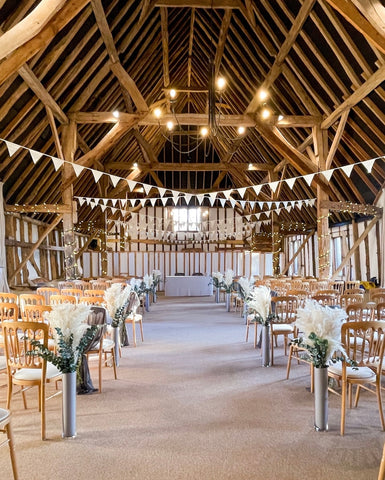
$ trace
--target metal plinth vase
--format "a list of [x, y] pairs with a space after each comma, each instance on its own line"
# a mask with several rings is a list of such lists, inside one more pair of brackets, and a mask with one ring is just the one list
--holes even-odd
[[219, 286], [217, 289], [216, 287], [215, 296], [215, 302], [218, 303], [219, 303], [220, 299], [220, 291]]
[[149, 312], [150, 302], [150, 297], [149, 293], [146, 293], [145, 296], [145, 308], [146, 312]]
[[226, 293], [226, 311], [229, 312], [230, 312], [230, 295], [231, 295], [230, 293]]
[[248, 307], [247, 303], [244, 303], [243, 307], [243, 311], [242, 314], [245, 324], [247, 324]]
[[262, 353], [262, 366], [264, 367], [268, 367], [271, 365], [270, 356], [270, 326], [268, 325], [262, 325], [262, 341], [261, 345]]
[[156, 303], [157, 301], [157, 294], [155, 289], [153, 292], [153, 303]]
[[314, 427], [316, 431], [324, 431], [328, 430], [328, 368], [327, 367], [323, 368], [314, 368], [314, 386], [315, 408], [315, 412]]
[[75, 372], [65, 373], [62, 374], [62, 386], [63, 390], [62, 395], [62, 438], [72, 438], [76, 437], [76, 397], [77, 393], [76, 384], [76, 370]]
[[113, 332], [113, 338], [115, 345], [115, 365], [118, 366], [119, 366], [119, 362], [120, 342], [120, 334], [119, 327], [114, 327], [112, 328]]

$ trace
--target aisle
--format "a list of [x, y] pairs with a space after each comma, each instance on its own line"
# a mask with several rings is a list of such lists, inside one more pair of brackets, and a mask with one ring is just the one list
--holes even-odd
[[[104, 369], [104, 393], [78, 397], [78, 437], [72, 441], [60, 439], [60, 399], [48, 401], [48, 441], [42, 443], [39, 438], [39, 417], [35, 409], [23, 411], [20, 398], [15, 401], [14, 425], [17, 454], [21, 478], [45, 480], [83, 479], [188, 480], [291, 480], [301, 476], [314, 479], [345, 480], [375, 480], [384, 438], [379, 426], [374, 397], [362, 398], [363, 407], [349, 415], [346, 438], [339, 437], [339, 399], [332, 398], [330, 404], [330, 432], [317, 434], [313, 429], [313, 397], [307, 390], [309, 383], [307, 366], [294, 367], [291, 381], [285, 381], [286, 359], [279, 348], [276, 367], [261, 368], [259, 352], [244, 342], [245, 327], [239, 314], [225, 312], [224, 304], [216, 305], [212, 298], [160, 298], [144, 319], [145, 343], [124, 348], [118, 373], [119, 379], [114, 381], [111, 369]], [[7, 452], [2, 448], [0, 455], [0, 472], [9, 472]], [[6, 396], [3, 389], [0, 394], [1, 406]], [[1, 480], [10, 478], [0, 474]], [[93, 368], [93, 378], [98, 379]]]

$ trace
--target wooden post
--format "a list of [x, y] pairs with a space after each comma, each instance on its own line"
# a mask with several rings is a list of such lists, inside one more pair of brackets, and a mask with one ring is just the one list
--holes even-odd
[[[362, 277], [361, 273], [361, 269], [360, 252], [358, 247], [355, 251], [354, 256], [354, 263], [355, 279], [361, 279]], [[353, 233], [353, 239], [354, 243], [356, 242], [359, 237], [358, 229], [358, 225], [356, 221], [354, 220], [352, 221]]]
[[[62, 189], [62, 199], [63, 203], [71, 208], [71, 213], [63, 213], [63, 231], [64, 253], [64, 259], [65, 277], [67, 280], [79, 277], [77, 266], [75, 259], [76, 249], [76, 241], [74, 231], [74, 222], [75, 208], [73, 200], [73, 188], [72, 184], [68, 184], [68, 179], [73, 177], [73, 170], [72, 166], [65, 162], [62, 167], [62, 185], [65, 185]], [[62, 143], [64, 158], [67, 162], [73, 162], [77, 143], [77, 139], [76, 125], [73, 121], [68, 124], [63, 126]]]
[[[321, 206], [323, 201], [328, 199], [328, 194], [321, 188], [320, 184], [317, 184], [317, 223], [318, 245], [318, 277], [321, 279], [326, 279], [329, 277], [330, 265], [330, 243], [329, 224], [328, 220], [329, 214], [329, 209]], [[319, 170], [323, 171], [325, 169], [327, 154], [327, 130], [323, 129], [316, 125], [313, 130], [315, 154]]]
[[272, 212], [271, 214], [272, 222], [272, 244], [273, 266], [273, 275], [276, 276], [280, 275], [280, 254], [282, 250], [282, 238], [278, 221], [278, 217], [276, 213]]

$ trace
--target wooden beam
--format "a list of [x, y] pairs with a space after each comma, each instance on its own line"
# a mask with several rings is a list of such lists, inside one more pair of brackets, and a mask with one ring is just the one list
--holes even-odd
[[354, 4], [361, 12], [366, 18], [382, 36], [385, 34], [385, 3], [381, 0], [351, 0]]
[[136, 85], [134, 81], [120, 63], [110, 63], [111, 70], [117, 78], [122, 86], [127, 90], [137, 108], [139, 112], [147, 112], [149, 109], [147, 104], [145, 100]]
[[163, 68], [163, 81], [165, 88], [170, 84], [169, 65], [169, 47], [168, 24], [168, 17], [167, 8], [161, 6], [160, 10], [161, 18], [161, 24], [162, 46]]
[[[172, 121], [181, 125], [203, 126], [208, 124], [208, 115], [205, 113], [187, 113], [165, 114], [159, 119], [155, 118], [152, 112], [145, 115], [120, 112], [119, 119], [119, 123], [129, 123], [135, 120], [140, 125], [166, 126], [168, 121]], [[311, 115], [287, 115], [278, 120], [278, 116], [273, 116], [268, 120], [263, 122], [264, 124], [281, 128], [290, 128], [311, 127], [320, 123], [322, 117]], [[113, 116], [112, 112], [76, 112], [69, 114], [69, 118], [79, 124], [110, 123], [117, 123], [117, 119]], [[222, 114], [217, 116], [217, 125], [225, 127], [236, 127], [240, 126], [249, 127], [255, 127], [255, 121], [253, 116], [245, 115], [226, 115]]]
[[382, 207], [378, 207], [373, 205], [367, 204], [360, 204], [348, 202], [344, 202], [322, 201], [321, 204], [322, 208], [326, 208], [332, 211], [339, 212], [357, 213], [368, 216], [375, 215], [380, 217], [383, 215], [383, 211]]
[[225, 43], [227, 38], [227, 35], [232, 15], [232, 9], [225, 10], [222, 22], [216, 51], [214, 62], [215, 70], [215, 76], [217, 76], [219, 71], [220, 66], [224, 50]]
[[241, 7], [239, 0], [155, 0], [155, 7], [181, 8], [192, 8], [215, 9], [240, 9]]
[[11, 275], [8, 281], [11, 283], [19, 272], [24, 268], [30, 259], [34, 254], [34, 252], [38, 249], [40, 245], [45, 239], [50, 232], [54, 230], [54, 229], [60, 222], [63, 218], [63, 214], [57, 216], [53, 223], [48, 226], [41, 235], [28, 254]]
[[343, 134], [345, 127], [350, 111], [350, 109], [346, 109], [341, 116], [341, 118], [331, 146], [328, 153], [326, 161], [326, 166], [325, 164], [326, 169], [330, 169], [333, 160]]
[[6, 204], [5, 207], [5, 211], [11, 212], [28, 213], [71, 213], [72, 209], [67, 205], [52, 204], [32, 205], [10, 205]]
[[321, 124], [321, 128], [325, 129], [330, 127], [346, 110], [350, 109], [360, 102], [364, 98], [368, 95], [384, 81], [385, 81], [385, 65], [382, 65], [378, 70], [369, 77], [367, 81], [362, 84], [354, 93], [335, 109]]
[[252, 113], [256, 111], [261, 102], [259, 95], [260, 89], [268, 90], [282, 71], [282, 66], [289, 52], [296, 40], [315, 3], [315, 0], [305, 0], [303, 3], [301, 8], [277, 55], [273, 64], [268, 74], [262, 84], [260, 88], [256, 93], [247, 108], [245, 113]]
[[306, 237], [303, 242], [300, 246], [297, 251], [286, 265], [282, 271], [281, 274], [284, 275], [287, 273], [290, 267], [294, 262], [297, 257], [301, 252], [304, 248], [305, 246], [314, 234], [315, 231], [313, 229]]
[[92, 7], [98, 27], [110, 58], [112, 63], [116, 63], [119, 62], [119, 58], [112, 35], [110, 28], [108, 24], [101, 0], [91, 0]]
[[[0, 85], [38, 52], [48, 46], [52, 40], [62, 28], [66, 26], [84, 7], [90, 0], [67, 0], [53, 18], [41, 29], [39, 33], [16, 49], [3, 60], [0, 65]], [[46, 0], [49, 4], [51, 0]]]
[[375, 217], [373, 218], [364, 231], [360, 236], [354, 243], [352, 247], [347, 254], [344, 259], [339, 266], [332, 275], [331, 280], [333, 280], [337, 278], [339, 274], [348, 263], [350, 259], [363, 240], [365, 239], [375, 224], [379, 221], [380, 217]]
[[8, 56], [14, 51], [38, 35], [41, 31], [50, 21], [65, 4], [66, 0], [41, 0], [39, 4], [22, 20], [5, 33], [0, 39], [0, 60]]
[[325, 0], [335, 9], [349, 22], [362, 34], [371, 45], [373, 45], [385, 55], [385, 37], [379, 33], [377, 29], [367, 20], [350, 0]]
[[[220, 163], [158, 163], [150, 166], [144, 165], [140, 168], [142, 172], [153, 169], [157, 171], [228, 171], [234, 169], [234, 170], [251, 171], [270, 171], [274, 169], [274, 164], [251, 164], [253, 165], [239, 163], [231, 164], [222, 162]], [[131, 170], [135, 168], [131, 164], [123, 162], [110, 162], [105, 165], [106, 168], [111, 169], [118, 169]]]
[[55, 120], [52, 111], [50, 107], [46, 106], [45, 108], [46, 108], [47, 115], [51, 129], [54, 140], [55, 145], [58, 157], [62, 160], [64, 158], [61, 144], [56, 126]]

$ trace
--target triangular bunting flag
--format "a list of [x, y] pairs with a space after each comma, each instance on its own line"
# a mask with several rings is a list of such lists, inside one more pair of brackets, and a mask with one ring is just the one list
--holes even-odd
[[213, 207], [214, 204], [216, 199], [214, 196], [213, 198], [210, 194], [209, 200], [212, 207]]
[[232, 208], [234, 208], [236, 204], [236, 201], [232, 198], [229, 199], [231, 204]]
[[89, 206], [90, 204], [91, 209], [94, 209], [96, 205], [95, 202], [91, 201], [90, 200]]
[[106, 208], [106, 206], [104, 205], [100, 205], [102, 212], [105, 212]]
[[304, 181], [305, 180], [309, 187], [310, 187], [311, 184], [313, 180], [315, 174], [308, 174], [304, 176], [303, 177]]
[[259, 220], [261, 213], [256, 214], [254, 215], [256, 220]]
[[150, 200], [152, 207], [154, 207], [157, 200], [157, 198], [151, 198]]
[[311, 199], [308, 203], [309, 206], [314, 207], [315, 205], [316, 199], [314, 198], [315, 199]]
[[144, 184], [143, 185], [144, 190], [146, 194], [147, 195], [148, 195], [150, 190], [152, 189], [152, 185]]
[[[9, 156], [12, 156], [20, 147], [20, 146], [14, 143], [9, 141], [5, 141], [9, 154]], [[42, 155], [41, 153], [40, 155]]]
[[226, 202], [226, 199], [221, 198], [219, 199], [222, 207], [224, 207]]
[[200, 195], [196, 195], [197, 200], [199, 204], [199, 205], [203, 205], [202, 204], [204, 198], [204, 195], [202, 194], [198, 194]]
[[257, 202], [254, 201], [249, 201], [250, 208], [253, 209], [255, 207], [255, 203]]
[[63, 165], [64, 161], [60, 159], [55, 157], [51, 157], [51, 159], [54, 165], [55, 171], [58, 171], [61, 166]]
[[144, 207], [147, 200], [148, 199], [140, 199], [140, 203], [142, 207]]
[[82, 206], [86, 200], [83, 198], [77, 198], [78, 201], [80, 206]]
[[329, 182], [332, 175], [334, 171], [334, 169], [330, 169], [322, 172], [325, 177], [327, 180]]
[[96, 183], [97, 183], [103, 174], [104, 173], [97, 170], [91, 169], [93, 175]]
[[222, 192], [223, 194], [226, 198], [227, 199], [229, 199], [232, 192], [232, 190], [227, 190]]
[[157, 187], [160, 195], [162, 198], [166, 192], [166, 189], [165, 188]]
[[115, 214], [117, 210], [116, 208], [112, 207], [110, 207], [112, 213]]
[[103, 204], [106, 205], [107, 205], [108, 201], [108, 199], [104, 198], [105, 199], [100, 199], [100, 202], [101, 200]]
[[191, 199], [192, 195], [190, 194], [185, 193], [184, 197], [187, 205], [189, 205], [189, 203]]
[[247, 187], [245, 187], [237, 189], [239, 194], [242, 197], [240, 198], [244, 198], [244, 197]]
[[87, 205], [90, 205], [91, 201], [91, 198], [87, 197], [86, 199]]
[[262, 185], [254, 185], [253, 188], [255, 192], [256, 195], [259, 195], [260, 191], [261, 191]]
[[74, 164], [76, 163], [71, 163], [72, 166], [74, 170], [76, 176], [79, 177], [80, 173], [81, 174], [85, 167], [81, 166], [83, 165]]
[[118, 200], [116, 199], [111, 199], [112, 205], [115, 207]]
[[362, 164], [366, 169], [368, 173], [371, 173], [375, 160], [376, 159], [372, 159], [370, 160], [369, 160], [362, 162]]
[[292, 210], [292, 206], [287, 206], [286, 208], [287, 212], [290, 212]]
[[294, 184], [296, 180], [296, 177], [293, 178], [285, 179], [285, 181], [291, 190], [292, 189], [293, 189]]
[[111, 181], [114, 187], [116, 187], [118, 183], [121, 179], [120, 177], [113, 175], [109, 175]]
[[242, 209], [246, 208], [245, 207], [246, 201], [245, 200], [242, 200], [238, 202], [241, 204]]
[[280, 181], [277, 181], [269, 183], [269, 185], [273, 193], [275, 193], [276, 190], [278, 186], [279, 182]]
[[131, 192], [133, 191], [137, 184], [137, 182], [130, 180], [126, 179], [128, 180], [126, 180], [129, 188]]
[[161, 197], [161, 200], [163, 204], [163, 206], [167, 206], [166, 205], [168, 198], [167, 197], [163, 197], [162, 199]]
[[34, 163], [35, 165], [38, 162], [43, 155], [43, 154], [37, 151], [33, 150], [29, 150], [29, 152]]
[[353, 169], [354, 165], [347, 165], [343, 167], [342, 168], [343, 172], [347, 175], [348, 178], [350, 178], [351, 173]]
[[131, 206], [134, 207], [136, 202], [136, 199], [130, 199]]
[[127, 199], [121, 199], [120, 202], [121, 208], [124, 209], [127, 203]]
[[271, 215], [271, 211], [267, 211], [262, 213], [266, 213], [264, 214], [269, 218]]

